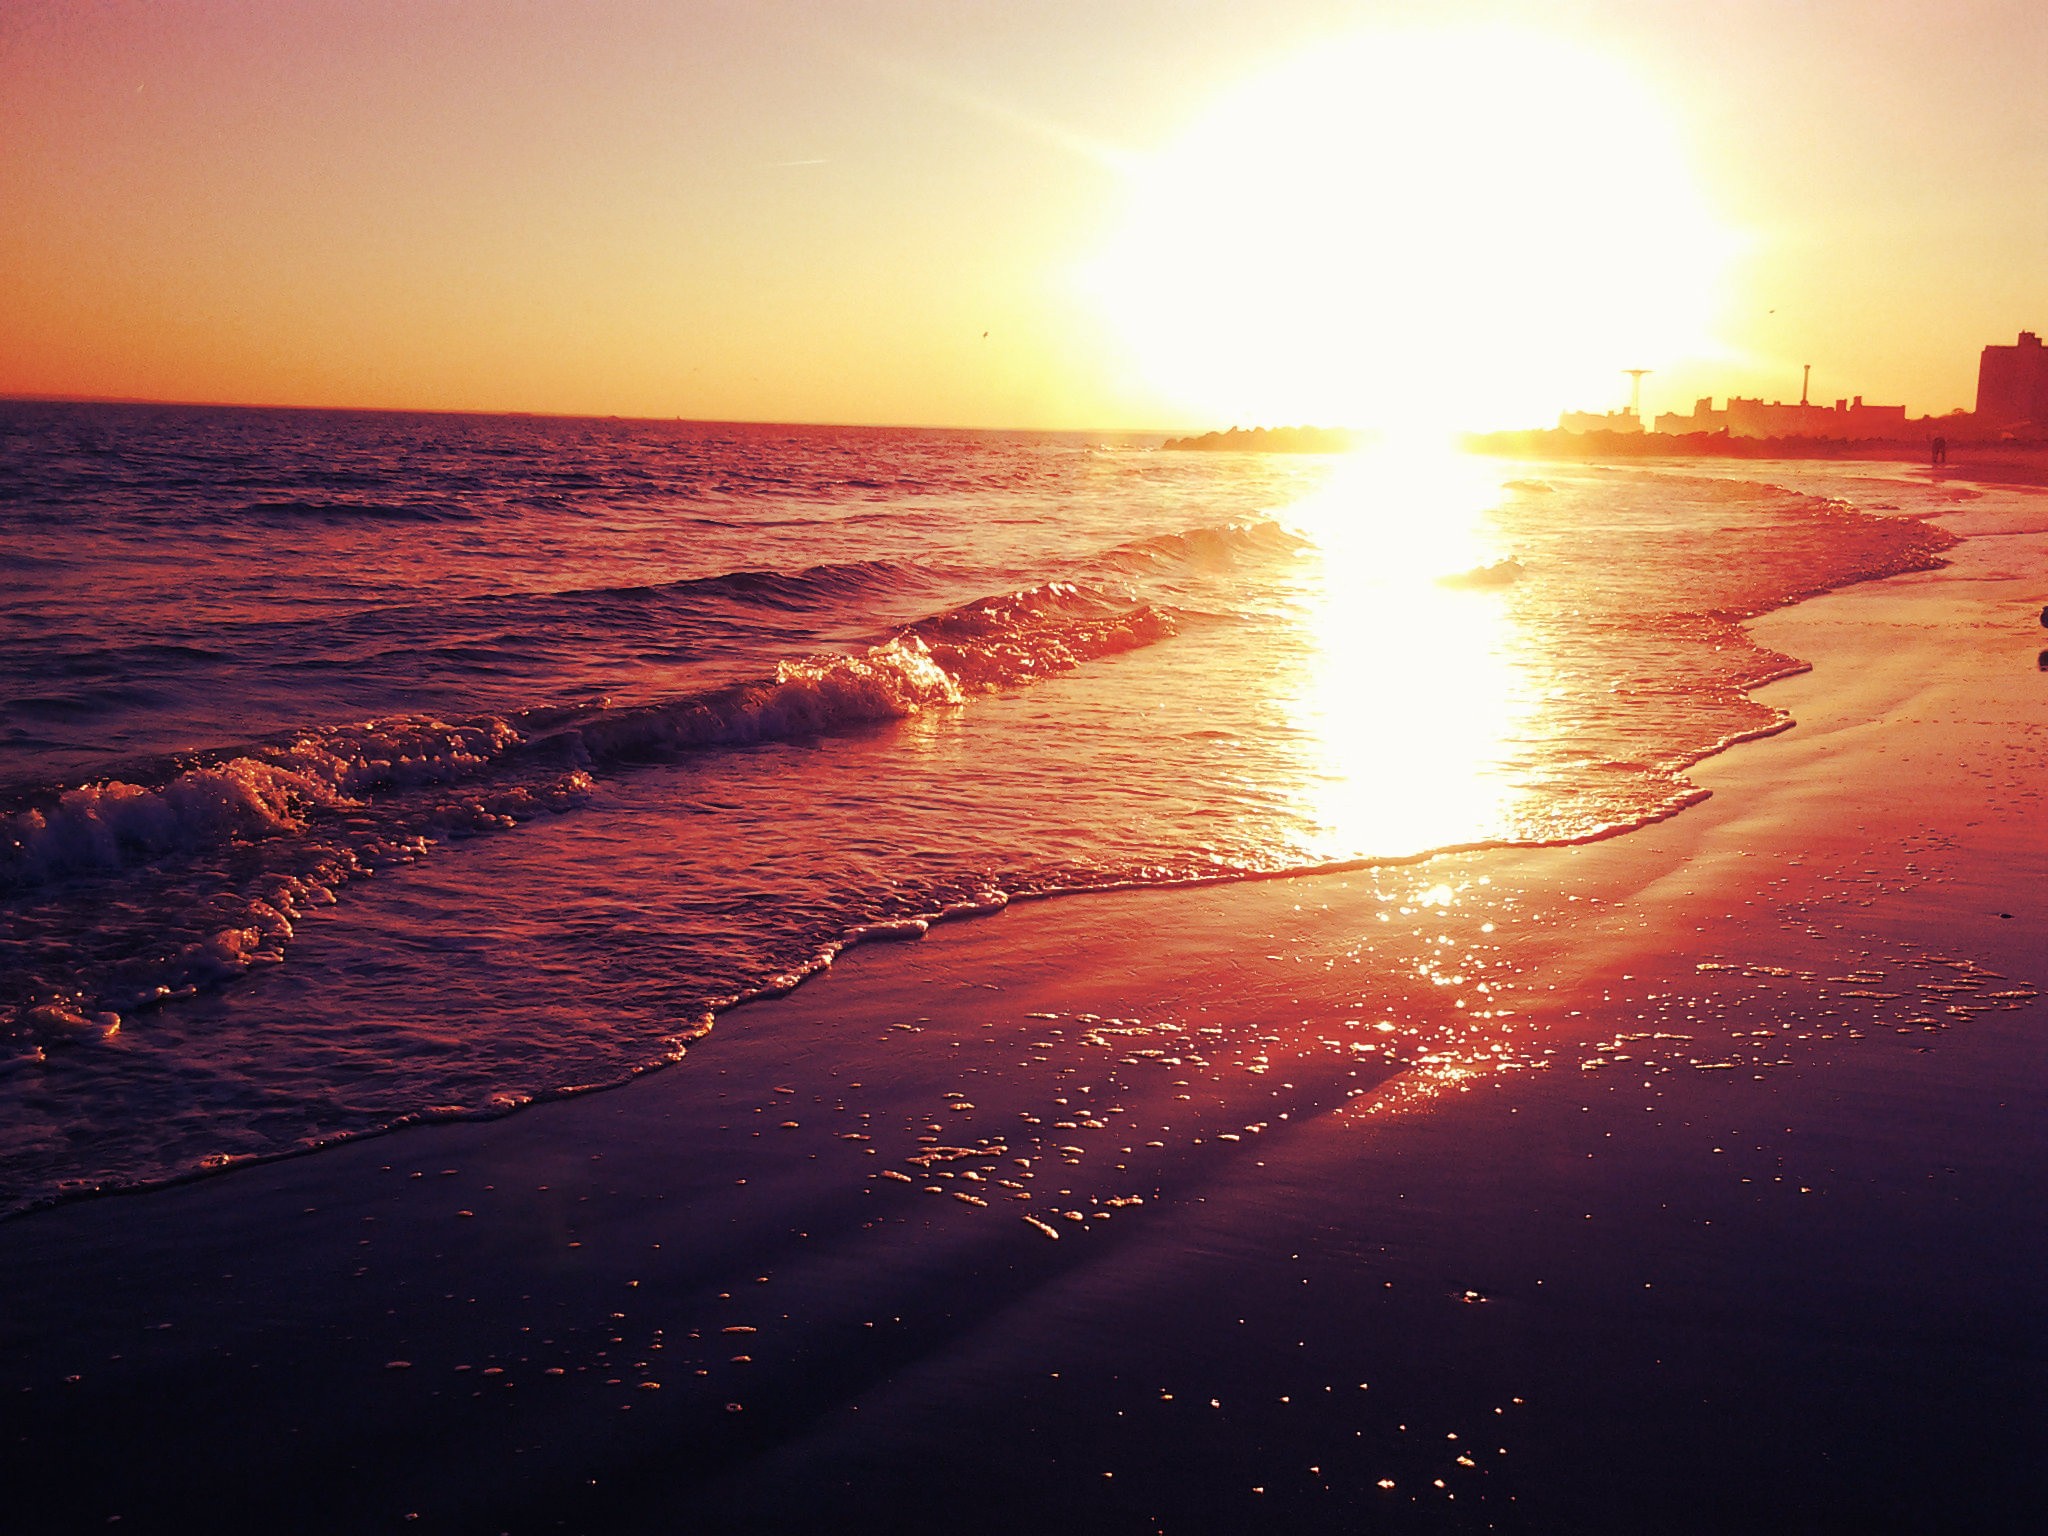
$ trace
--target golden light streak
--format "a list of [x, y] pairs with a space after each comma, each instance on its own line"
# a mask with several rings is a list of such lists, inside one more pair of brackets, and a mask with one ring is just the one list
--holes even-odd
[[1304, 653], [1282, 698], [1294, 730], [1310, 743], [1299, 792], [1327, 856], [1335, 858], [1396, 854], [1498, 836], [1513, 789], [1500, 766], [1528, 703], [1504, 589], [1513, 569], [1488, 541], [1483, 516], [1501, 496], [1501, 470], [1481, 460], [1412, 445], [1363, 452], [1347, 460], [1318, 495], [1283, 514], [1314, 547], [1303, 588]]

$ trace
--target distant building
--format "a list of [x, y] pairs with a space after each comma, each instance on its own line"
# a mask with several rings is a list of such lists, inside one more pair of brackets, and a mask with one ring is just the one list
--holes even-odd
[[2022, 331], [2013, 346], [1988, 345], [1982, 349], [1975, 414], [1978, 425], [1990, 429], [2003, 429], [2031, 423], [2048, 423], [2048, 349], [2035, 332]]
[[1868, 405], [1858, 396], [1836, 401], [1832, 407], [1803, 403], [1764, 402], [1759, 398], [1730, 397], [1724, 408], [1715, 409], [1710, 396], [1698, 400], [1691, 416], [1668, 412], [1655, 417], [1654, 430], [1660, 434], [1723, 433], [1736, 438], [1887, 439], [1905, 434], [1906, 406]]
[[1626, 434], [1641, 434], [1644, 430], [1639, 414], [1632, 409], [1623, 409], [1607, 413], [1567, 412], [1560, 414], [1558, 431], [1579, 434], [1604, 432]]

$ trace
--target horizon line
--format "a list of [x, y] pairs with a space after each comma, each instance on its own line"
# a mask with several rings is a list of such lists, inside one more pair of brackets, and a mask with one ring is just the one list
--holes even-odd
[[1170, 437], [1201, 430], [1193, 426], [1144, 428], [975, 426], [960, 424], [897, 422], [810, 421], [736, 417], [707, 417], [461, 407], [286, 404], [256, 401], [174, 399], [157, 397], [94, 395], [80, 393], [0, 390], [0, 404], [10, 403], [139, 406], [168, 408], [516, 418], [546, 420], [614, 421], [724, 426], [797, 427], [858, 430], [944, 431], [1057, 435], [1087, 434]]

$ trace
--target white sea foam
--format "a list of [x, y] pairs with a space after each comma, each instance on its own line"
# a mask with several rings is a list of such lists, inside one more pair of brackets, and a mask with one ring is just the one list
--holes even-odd
[[518, 731], [504, 719], [488, 718], [453, 726], [433, 719], [397, 719], [299, 735], [283, 746], [253, 748], [220, 761], [183, 769], [154, 787], [118, 779], [64, 789], [49, 803], [31, 805], [0, 819], [0, 892], [85, 871], [119, 869], [174, 853], [298, 832], [318, 813], [358, 808], [375, 792], [441, 784], [475, 773], [520, 740]]

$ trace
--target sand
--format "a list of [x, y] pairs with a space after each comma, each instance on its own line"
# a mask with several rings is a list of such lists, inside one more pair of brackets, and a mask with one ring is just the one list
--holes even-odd
[[1711, 800], [1655, 828], [1581, 848], [1472, 853], [1384, 871], [1037, 903], [856, 952], [788, 997], [735, 1012], [677, 1069], [491, 1122], [435, 1125], [144, 1195], [88, 1201], [0, 1225], [0, 1480], [18, 1529], [600, 1531], [2017, 1531], [2034, 1529], [2045, 1342], [2034, 1291], [2047, 1253], [2048, 1061], [2035, 987], [2048, 980], [2042, 646], [2048, 499], [1962, 545], [1950, 569], [1844, 590], [1757, 621], [1759, 640], [1815, 666], [1762, 692], [1800, 724], [1697, 767]]

